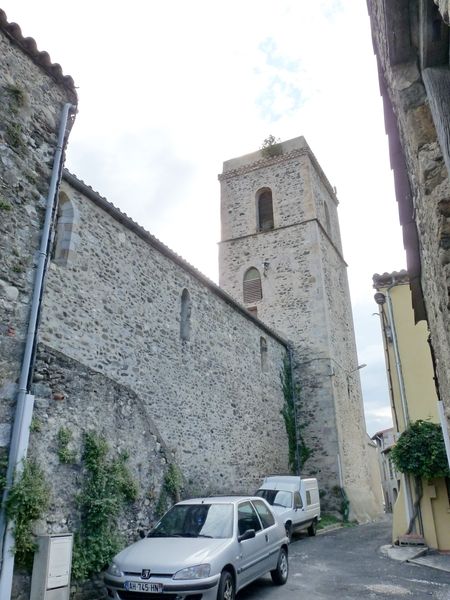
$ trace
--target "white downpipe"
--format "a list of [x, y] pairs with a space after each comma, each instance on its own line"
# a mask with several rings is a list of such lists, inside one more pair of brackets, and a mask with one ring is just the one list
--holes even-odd
[[449, 469], [450, 471], [450, 440], [448, 428], [448, 424], [442, 400], [441, 402], [439, 399], [437, 403], [439, 417], [443, 435], [446, 452]]
[[5, 490], [3, 496], [2, 509], [0, 513], [0, 548], [2, 560], [0, 578], [0, 600], [7, 600], [11, 599], [12, 582], [14, 566], [14, 556], [13, 552], [14, 544], [13, 530], [14, 524], [7, 522], [4, 506], [7, 499], [9, 490], [14, 480], [15, 475], [20, 474], [24, 459], [27, 455], [30, 427], [35, 397], [27, 393], [35, 341], [37, 333], [38, 322], [47, 261], [47, 254], [53, 214], [56, 197], [61, 174], [65, 137], [70, 110], [74, 108], [72, 104], [66, 103], [62, 110], [57, 143], [53, 164], [51, 178], [47, 199], [46, 209], [34, 281], [31, 306], [24, 352], [20, 374], [13, 429], [11, 439]]

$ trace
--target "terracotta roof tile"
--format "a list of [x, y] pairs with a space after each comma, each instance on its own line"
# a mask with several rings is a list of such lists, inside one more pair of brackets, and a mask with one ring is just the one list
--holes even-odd
[[23, 37], [20, 26], [16, 23], [12, 22], [8, 22], [7, 17], [4, 11], [0, 8], [0, 29], [10, 38], [12, 42], [19, 46], [22, 50], [30, 56], [34, 62], [50, 75], [56, 82], [62, 84], [72, 92], [76, 99], [76, 91], [74, 81], [72, 77], [64, 74], [60, 65], [52, 62], [48, 53], [44, 51], [39, 51], [35, 40], [30, 37]]

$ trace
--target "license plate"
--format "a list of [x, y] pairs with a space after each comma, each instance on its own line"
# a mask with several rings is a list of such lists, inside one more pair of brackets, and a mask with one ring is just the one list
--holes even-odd
[[159, 583], [141, 582], [125, 581], [124, 586], [127, 591], [151, 592], [155, 592], [158, 593], [162, 592], [163, 584]]

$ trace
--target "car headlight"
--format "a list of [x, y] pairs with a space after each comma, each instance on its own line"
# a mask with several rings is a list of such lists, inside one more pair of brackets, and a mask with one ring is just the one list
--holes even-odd
[[122, 577], [123, 575], [122, 571], [119, 568], [116, 563], [112, 562], [109, 566], [107, 572], [111, 575], [115, 576], [116, 577]]
[[201, 564], [186, 568], [179, 571], [174, 574], [173, 578], [178, 580], [183, 579], [189, 580], [190, 579], [198, 579], [205, 578], [209, 577], [210, 571], [210, 564]]

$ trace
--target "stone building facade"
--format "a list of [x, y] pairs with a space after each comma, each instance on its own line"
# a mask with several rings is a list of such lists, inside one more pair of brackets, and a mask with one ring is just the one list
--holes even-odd
[[404, 243], [416, 322], [424, 319], [428, 322], [438, 393], [444, 409], [443, 427], [448, 426], [450, 418], [450, 274], [450, 114], [448, 99], [450, 92], [448, 0], [435, 1], [395, 0], [388, 2], [380, 0], [368, 0], [374, 48], [376, 53], [389, 147]]
[[[37, 306], [36, 330], [26, 383], [26, 401], [35, 403], [27, 456], [38, 461], [52, 487], [50, 507], [35, 526], [35, 533], [76, 532], [81, 522], [75, 499], [79, 487], [83, 433], [95, 431], [107, 440], [112, 455], [127, 454], [130, 472], [138, 487], [138, 498], [118, 524], [127, 541], [134, 539], [139, 528], [147, 528], [156, 516], [156, 506], [169, 465], [176, 465], [182, 474], [184, 495], [253, 492], [265, 474], [288, 472], [288, 439], [282, 413], [285, 401], [280, 374], [290, 359], [301, 387], [306, 440], [314, 452], [314, 470], [328, 495], [333, 488], [346, 490], [354, 516], [363, 519], [376, 514], [365, 465], [365, 436], [351, 312], [334, 194], [303, 138], [283, 144], [283, 156], [264, 163], [271, 171], [270, 187], [276, 191], [277, 172], [286, 190], [286, 201], [274, 206], [281, 225], [247, 244], [248, 224], [222, 216], [225, 235], [221, 250], [221, 279], [226, 290], [218, 287], [71, 173], [51, 168], [59, 151], [57, 137], [63, 107], [71, 105], [62, 148], [66, 145], [77, 103], [74, 82], [27, 38], [0, 12], [0, 264], [0, 447], [2, 462], [11, 452], [16, 407], [31, 314]], [[231, 282], [246, 266], [262, 267], [256, 259], [268, 262], [263, 281], [267, 302], [258, 305], [257, 319]], [[233, 178], [233, 160], [222, 177], [222, 186], [239, 184], [227, 198], [242, 205], [239, 186], [251, 183]], [[12, 597], [19, 600], [29, 597], [29, 575], [16, 573]], [[103, 594], [96, 586], [73, 587], [73, 598], [95, 600]], [[70, 431], [69, 449], [74, 463], [60, 462], [60, 431]], [[50, 200], [51, 212], [50, 235], [43, 249], [41, 239]], [[36, 279], [43, 264], [44, 285], [35, 306]], [[229, 247], [227, 280], [223, 270], [226, 239], [234, 237]], [[54, 174], [63, 178], [51, 193]], [[250, 279], [248, 290], [254, 294], [255, 282]]]
[[274, 146], [269, 153], [263, 150], [227, 161], [220, 176], [222, 236], [219, 253], [219, 285], [258, 316], [261, 320], [282, 333], [292, 344], [294, 375], [299, 388], [298, 413], [304, 448], [311, 454], [301, 469], [302, 473], [317, 476], [326, 494], [324, 498], [325, 505], [333, 506], [333, 490], [343, 488], [349, 499], [353, 516], [363, 519], [376, 513], [377, 503], [370, 488], [364, 415], [346, 265], [343, 255], [338, 220], [336, 195], [303, 137], [299, 137]]
[[[175, 464], [181, 472], [185, 495], [254, 492], [264, 474], [288, 470], [288, 441], [281, 411], [285, 401], [280, 378], [288, 345], [281, 336], [256, 319], [219, 288], [78, 179], [65, 171], [56, 199], [53, 220], [53, 232], [43, 254], [41, 241], [61, 112], [68, 102], [76, 109], [75, 84], [29, 39], [23, 39], [19, 26], [9, 23], [0, 11], [0, 95], [0, 319], [0, 444], [3, 476], [14, 424], [20, 376], [40, 255], [45, 254], [48, 260], [45, 284], [39, 303], [38, 336], [30, 365], [26, 402], [35, 402], [27, 457], [38, 461], [51, 485], [51, 506], [35, 525], [35, 533], [77, 532], [80, 519], [75, 500], [80, 484], [82, 435], [93, 430], [106, 438], [112, 454], [127, 453], [130, 471], [138, 486], [138, 498], [118, 524], [127, 541], [134, 539], [139, 528], [147, 528], [156, 516], [156, 507], [168, 465]], [[73, 465], [60, 462], [58, 437], [61, 430], [70, 431], [69, 451], [74, 457]], [[29, 577], [18, 571], [15, 576], [12, 597], [19, 600], [29, 597]], [[95, 585], [74, 589], [74, 597], [92, 600], [103, 595]], [[66, 141], [74, 117], [67, 122]]]
[[[56, 228], [54, 256], [48, 272], [40, 335], [42, 346], [59, 352], [132, 391], [139, 400], [131, 411], [151, 420], [165, 444], [173, 451], [186, 480], [186, 493], [197, 494], [252, 491], [265, 473], [285, 469], [287, 465], [286, 431], [280, 411], [283, 405], [280, 376], [286, 349], [284, 340], [255, 319], [216, 286], [75, 177], [66, 173], [61, 184], [60, 207], [65, 232], [58, 237], [59, 219]], [[59, 245], [68, 246], [65, 256]], [[261, 355], [262, 339], [266, 351]], [[137, 455], [139, 445], [132, 442]]]

